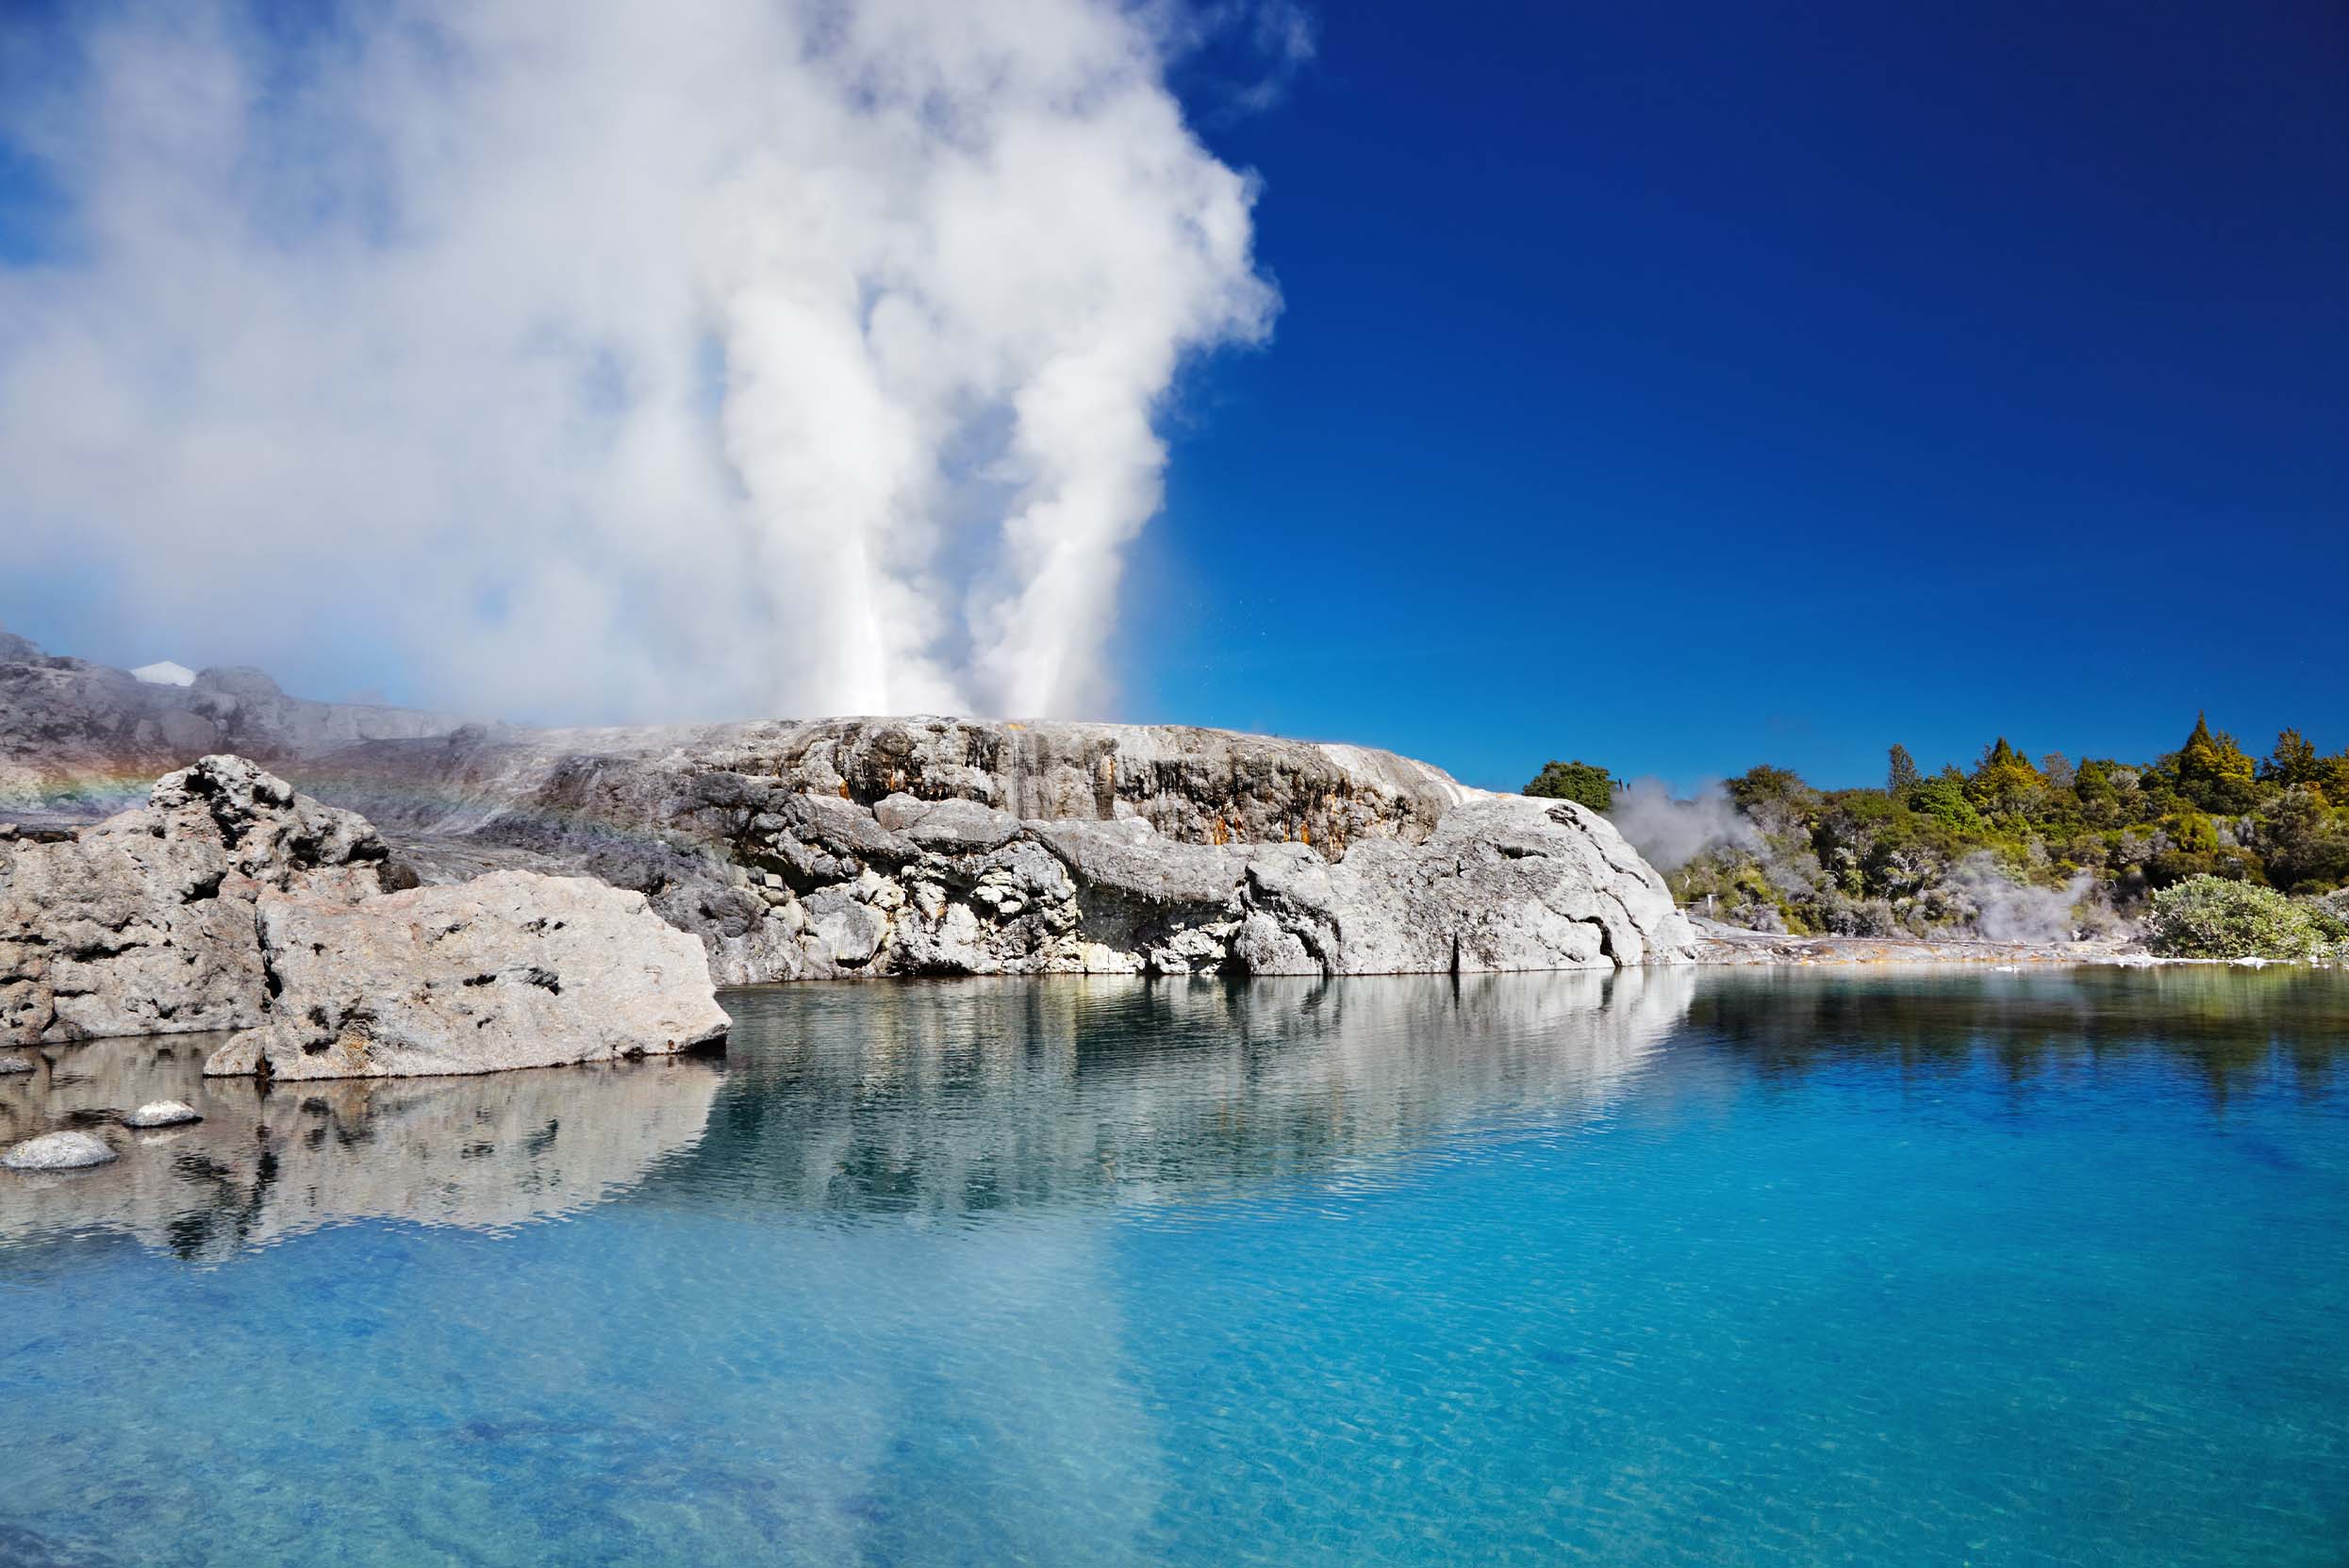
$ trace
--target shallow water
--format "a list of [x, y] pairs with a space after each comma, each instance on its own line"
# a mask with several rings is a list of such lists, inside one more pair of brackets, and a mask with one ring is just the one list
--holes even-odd
[[118, 1139], [117, 1164], [65, 1176], [0, 1175], [0, 1563], [375, 1563], [1612, 1562], [2339, 1563], [2349, 1531], [2349, 986], [2341, 974], [2085, 970], [2018, 974], [1725, 972], [1183, 984], [1086, 981], [798, 987], [728, 995], [738, 1026], [725, 1060], [257, 1093], [194, 1077], [208, 1041], [113, 1042], [47, 1052], [34, 1076], [0, 1081], [0, 1136], [82, 1123], [165, 1092], [198, 1098], [204, 1125]]

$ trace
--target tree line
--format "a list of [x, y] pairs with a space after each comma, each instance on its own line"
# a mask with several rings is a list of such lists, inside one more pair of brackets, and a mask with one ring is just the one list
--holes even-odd
[[[1667, 871], [1677, 894], [1691, 901], [1710, 896], [1726, 917], [1763, 929], [1873, 934], [1945, 930], [1979, 919], [1983, 871], [2015, 885], [2074, 892], [2084, 924], [2142, 910], [2155, 893], [2202, 876], [2302, 896], [2323, 895], [2349, 884], [2349, 751], [2324, 755], [2296, 729], [2286, 729], [2261, 758], [2200, 717], [2179, 750], [2145, 763], [2050, 753], [2034, 762], [2001, 736], [1984, 749], [1975, 767], [1924, 774], [1905, 746], [1891, 746], [1882, 788], [1817, 789], [1789, 769], [1763, 765], [1726, 782], [1725, 791], [1752, 831]], [[1549, 763], [1524, 792], [1576, 801], [1602, 813], [1612, 808], [1617, 785], [1606, 768], [1581, 761]]]

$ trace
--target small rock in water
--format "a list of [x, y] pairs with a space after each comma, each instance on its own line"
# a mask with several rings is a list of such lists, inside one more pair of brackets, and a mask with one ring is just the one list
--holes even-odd
[[111, 1162], [118, 1156], [103, 1140], [85, 1132], [69, 1131], [48, 1133], [14, 1145], [0, 1156], [0, 1164], [17, 1170], [54, 1170], [78, 1168]]
[[29, 1057], [20, 1053], [0, 1054], [0, 1076], [14, 1074], [28, 1073], [34, 1070], [34, 1064]]
[[201, 1114], [184, 1102], [173, 1099], [144, 1103], [123, 1117], [124, 1125], [136, 1129], [162, 1128], [203, 1120]]

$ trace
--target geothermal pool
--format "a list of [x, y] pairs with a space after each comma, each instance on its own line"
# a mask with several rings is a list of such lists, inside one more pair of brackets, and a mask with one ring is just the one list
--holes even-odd
[[0, 1183], [0, 1563], [366, 1564], [1771, 1562], [2337, 1563], [2349, 1532], [2349, 977], [2303, 970], [1756, 972], [1154, 983], [1092, 980], [808, 986], [728, 994], [738, 1025], [724, 1059], [276, 1091], [196, 1079], [207, 1039], [111, 1042], [48, 1052], [36, 1074], [0, 1081], [0, 1132], [13, 1138], [174, 1092], [207, 1111], [202, 1126], [143, 1136], [111, 1167]]

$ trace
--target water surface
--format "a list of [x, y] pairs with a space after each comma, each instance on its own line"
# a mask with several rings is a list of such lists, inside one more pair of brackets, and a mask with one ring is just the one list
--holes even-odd
[[[738, 1025], [725, 1059], [258, 1092], [196, 1077], [207, 1040], [112, 1042], [43, 1052], [39, 1073], [0, 1082], [0, 1137], [75, 1124], [107, 1130], [125, 1157], [94, 1171], [0, 1180], [0, 1563], [1618, 1562], [2340, 1563], [2349, 1520], [2349, 976], [2294, 971], [1734, 972], [1184, 983], [1078, 981], [807, 986], [728, 994]], [[165, 1092], [197, 1100], [201, 1127], [134, 1136], [108, 1116]]]

